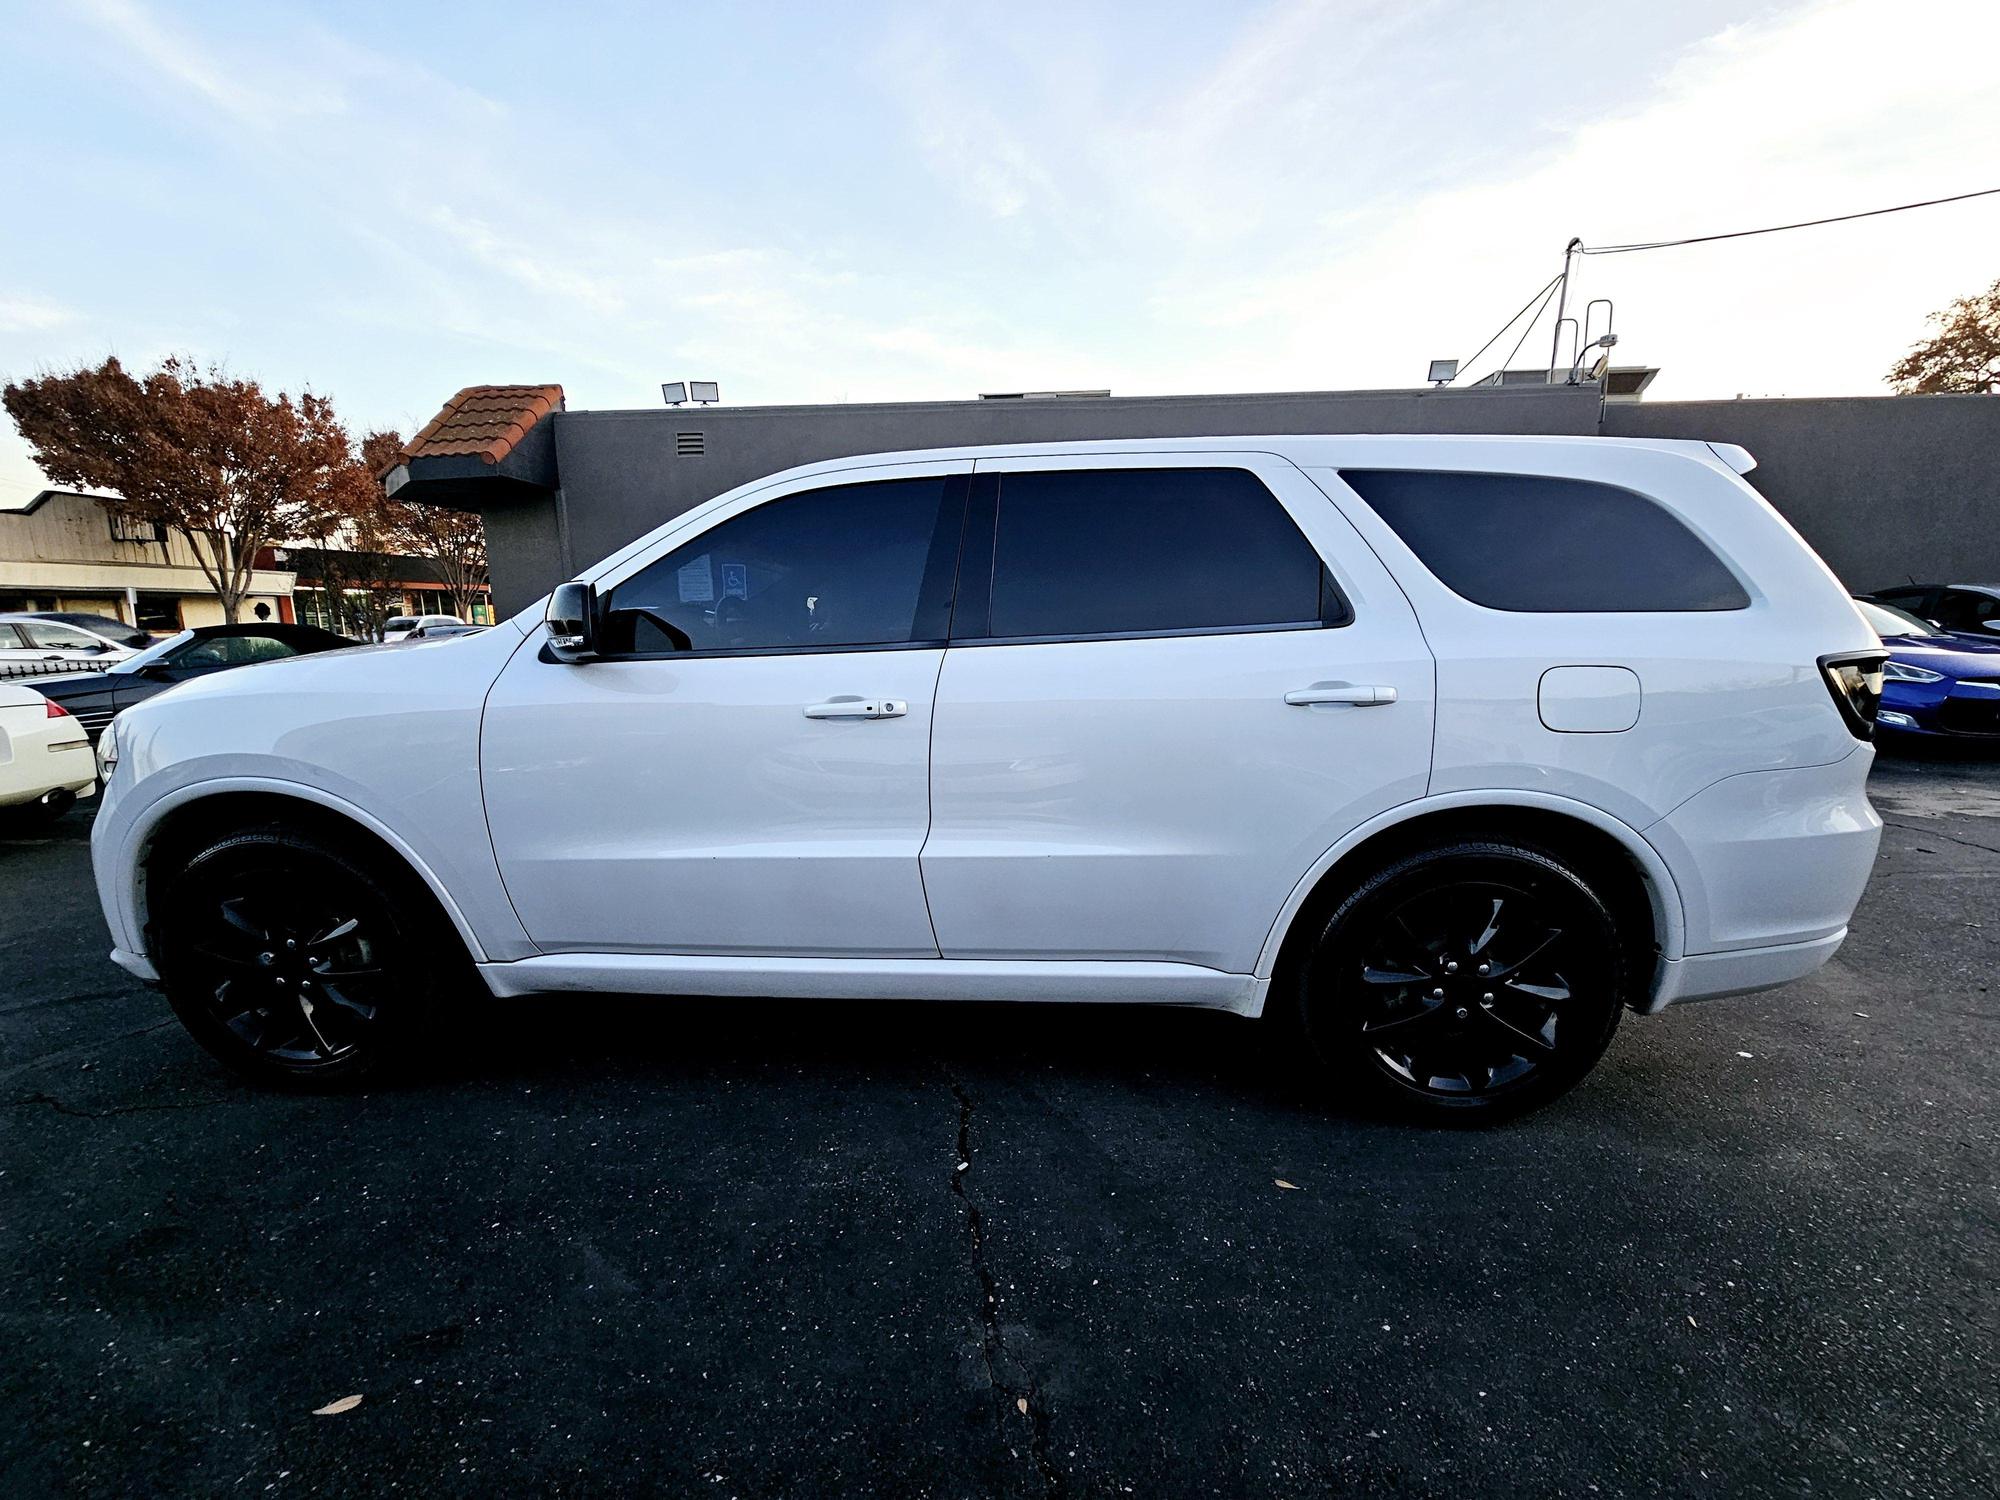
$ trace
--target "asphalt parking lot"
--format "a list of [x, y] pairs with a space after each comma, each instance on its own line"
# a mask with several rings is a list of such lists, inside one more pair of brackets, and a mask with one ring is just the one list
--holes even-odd
[[1829, 970], [1791, 989], [1627, 1022], [1594, 1078], [1543, 1114], [1487, 1133], [1421, 1131], [1349, 1115], [1304, 1093], [1259, 1028], [1221, 1016], [1093, 1009], [563, 1002], [495, 1008], [438, 1075], [358, 1097], [278, 1097], [239, 1086], [188, 1040], [157, 998], [114, 969], [87, 877], [88, 806], [41, 835], [0, 844], [0, 1490], [8, 1494], [657, 1492], [732, 1495], [1590, 1494], [1987, 1495], [2000, 1491], [2000, 1259], [1994, 989], [2000, 974], [2000, 763], [1883, 763], [1874, 789], [1889, 830], [1852, 938]]

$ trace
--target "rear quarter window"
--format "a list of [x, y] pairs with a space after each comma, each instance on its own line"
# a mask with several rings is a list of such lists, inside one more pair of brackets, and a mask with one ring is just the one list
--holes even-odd
[[1634, 491], [1593, 481], [1540, 476], [1406, 470], [1341, 470], [1340, 474], [1438, 579], [1460, 596], [1488, 608], [1516, 612], [1726, 611], [1746, 608], [1750, 601], [1740, 583], [1711, 548], [1664, 506]]

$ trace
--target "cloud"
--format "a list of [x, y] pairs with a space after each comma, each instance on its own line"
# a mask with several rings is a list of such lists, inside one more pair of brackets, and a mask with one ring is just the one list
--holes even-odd
[[58, 327], [76, 321], [77, 315], [68, 308], [40, 298], [21, 296], [0, 296], [0, 333], [36, 332]]

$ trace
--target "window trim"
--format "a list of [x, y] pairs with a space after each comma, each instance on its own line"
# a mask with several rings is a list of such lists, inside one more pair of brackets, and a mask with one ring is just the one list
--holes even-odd
[[[109, 507], [105, 507], [109, 534], [112, 542], [138, 546], [165, 545], [165, 526], [160, 521], [124, 516]], [[129, 527], [134, 528], [144, 527], [148, 533], [144, 536], [121, 534], [120, 529], [121, 521]]]
[[[1355, 621], [1355, 611], [1324, 556], [1268, 482], [1251, 467], [1227, 463], [1192, 463], [1184, 464], [1147, 464], [1063, 465], [1046, 468], [1011, 467], [975, 473], [966, 516], [962, 560], [984, 555], [985, 565], [969, 578], [961, 561], [950, 643], [953, 647], [1186, 638], [1343, 628]], [[1153, 475], [1224, 471], [1245, 475], [1262, 489], [1320, 567], [1320, 612], [1316, 618], [1248, 624], [1169, 627], [1124, 631], [1070, 632], [1010, 636], [991, 635], [992, 586], [997, 560], [997, 527], [1003, 478], [1011, 475], [1131, 473]], [[968, 605], [965, 627], [961, 629], [959, 609]]]

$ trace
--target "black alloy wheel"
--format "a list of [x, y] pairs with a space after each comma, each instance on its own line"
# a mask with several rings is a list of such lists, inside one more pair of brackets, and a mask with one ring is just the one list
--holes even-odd
[[267, 828], [234, 834], [194, 854], [171, 885], [154, 924], [164, 985], [173, 1008], [197, 1040], [229, 1065], [261, 1081], [320, 1087], [348, 1081], [407, 1051], [435, 1007], [442, 977], [430, 931], [428, 893], [411, 890], [415, 880], [386, 879], [348, 851], [308, 836]]
[[1404, 1111], [1439, 1119], [1498, 1118], [1543, 1104], [1576, 1083], [1599, 1059], [1619, 1022], [1627, 980], [1623, 945], [1611, 912], [1580, 875], [1546, 852], [1508, 843], [1444, 846], [1407, 856], [1369, 878], [1335, 910], [1302, 970], [1298, 1003], [1307, 1036], [1323, 1061], [1377, 1099]]

